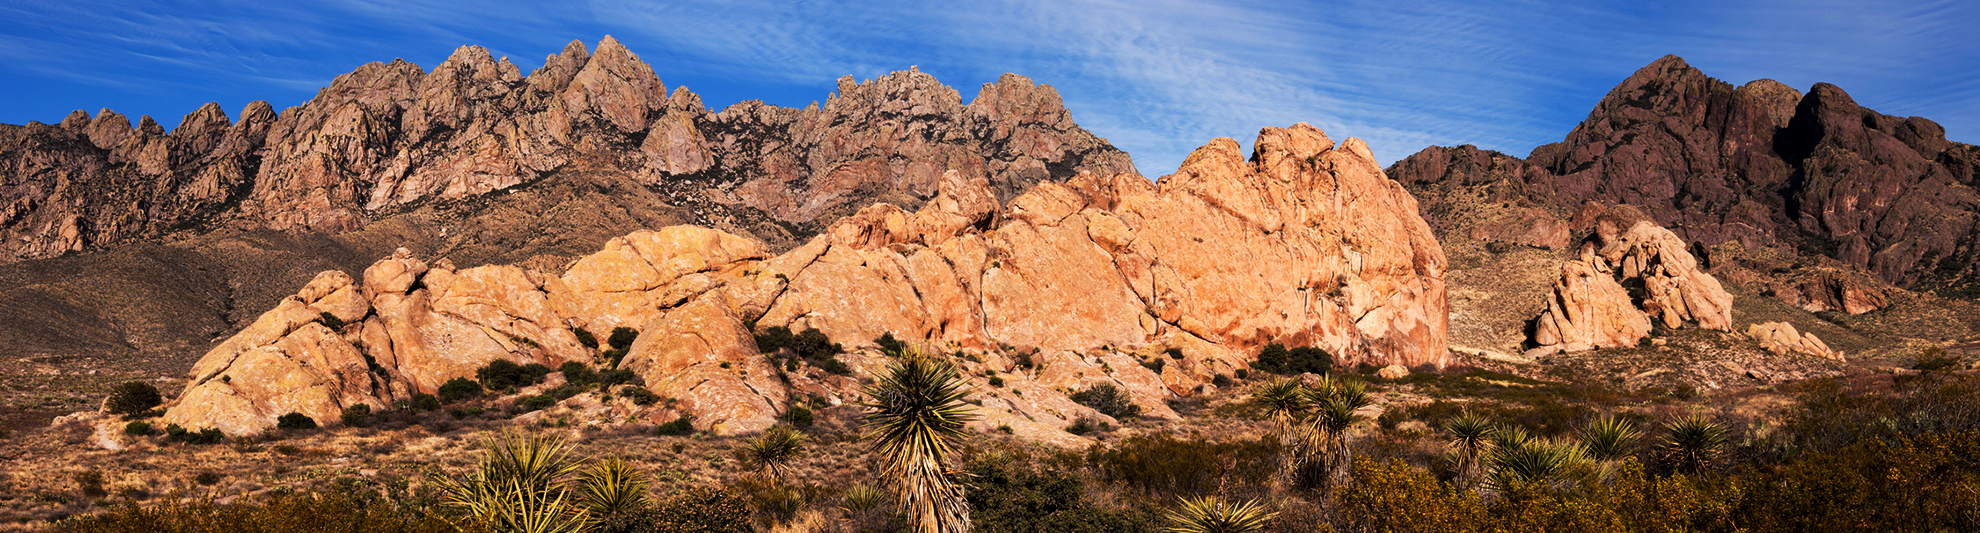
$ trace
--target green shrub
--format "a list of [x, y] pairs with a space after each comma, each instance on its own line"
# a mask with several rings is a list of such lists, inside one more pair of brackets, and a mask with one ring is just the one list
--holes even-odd
[[634, 405], [644, 406], [653, 404], [657, 402], [662, 398], [659, 395], [642, 386], [627, 386], [620, 389], [620, 394], [629, 398]]
[[1165, 433], [1130, 437], [1110, 448], [1095, 446], [1086, 451], [1086, 460], [1103, 479], [1140, 490], [1154, 501], [1164, 501], [1177, 496], [1212, 493], [1231, 481], [1260, 481], [1268, 479], [1277, 467], [1278, 445], [1269, 441], [1215, 442], [1180, 439]]
[[329, 312], [325, 311], [320, 313], [321, 323], [327, 328], [333, 331], [339, 331], [343, 329], [346, 324], [342, 319]]
[[608, 387], [623, 384], [628, 384], [643, 385], [643, 381], [632, 369], [607, 369], [597, 373], [597, 381], [600, 385]]
[[343, 424], [349, 426], [361, 426], [371, 418], [372, 414], [372, 410], [369, 404], [361, 403], [357, 403], [344, 408], [340, 417]]
[[970, 506], [971, 532], [991, 533], [1152, 531], [1153, 513], [1146, 508], [1108, 509], [1094, 505], [1087, 497], [1082, 482], [1065, 470], [1033, 464], [1027, 456], [1005, 453], [979, 454], [965, 465], [964, 469], [970, 476], [971, 489], [966, 494]]
[[1063, 429], [1068, 433], [1075, 435], [1084, 435], [1098, 431], [1103, 432], [1111, 430], [1110, 424], [1087, 416], [1082, 416], [1075, 419], [1075, 422]]
[[1101, 383], [1074, 393], [1068, 397], [1075, 402], [1092, 408], [1099, 412], [1122, 422], [1126, 422], [1139, 416], [1141, 408], [1133, 403], [1127, 392], [1110, 383]]
[[638, 336], [639, 332], [633, 328], [625, 327], [615, 327], [612, 331], [608, 339], [607, 344], [614, 349], [629, 349]]
[[484, 390], [480, 382], [463, 377], [456, 377], [444, 383], [438, 390], [438, 398], [442, 403], [450, 404], [480, 396]]
[[599, 347], [599, 341], [593, 333], [581, 327], [572, 330], [578, 342], [582, 345], [596, 351]]
[[875, 344], [881, 349], [882, 353], [891, 357], [899, 357], [905, 354], [908, 348], [906, 343], [895, 338], [891, 332], [887, 332], [875, 340]]
[[298, 412], [290, 412], [277, 418], [277, 429], [292, 430], [314, 429], [318, 427], [318, 423], [313, 418]]
[[582, 363], [571, 361], [560, 364], [559, 371], [565, 378], [567, 383], [580, 386], [587, 386], [598, 381], [598, 374]]
[[1000, 388], [1006, 385], [1006, 381], [999, 376], [993, 376], [988, 377], [987, 381], [990, 386]]
[[795, 335], [787, 326], [774, 326], [755, 334], [754, 338], [760, 353], [769, 354], [774, 354], [783, 349], [795, 345]]
[[105, 489], [105, 475], [99, 470], [92, 469], [74, 473], [73, 479], [81, 492], [86, 498], [96, 499], [105, 497], [109, 494]]
[[538, 363], [523, 365], [504, 359], [497, 359], [476, 371], [476, 376], [480, 382], [481, 386], [489, 390], [503, 390], [537, 384], [552, 370]]
[[438, 397], [432, 394], [422, 393], [416, 393], [413, 397], [411, 405], [414, 409], [421, 411], [433, 411], [438, 410], [441, 406], [441, 402]]
[[1283, 344], [1273, 343], [1266, 346], [1251, 365], [1253, 369], [1281, 375], [1297, 375], [1303, 373], [1326, 375], [1330, 373], [1332, 368], [1332, 359], [1330, 354], [1316, 347], [1301, 347], [1288, 350]]
[[694, 416], [685, 413], [675, 420], [659, 425], [656, 429], [655, 434], [662, 436], [683, 436], [691, 434], [694, 432], [692, 424]]
[[202, 471], [194, 476], [194, 482], [201, 486], [211, 486], [217, 484], [223, 477], [216, 472], [210, 471]]
[[210, 499], [202, 500], [161, 499], [155, 506], [141, 506], [132, 501], [96, 514], [79, 516], [59, 522], [51, 529], [61, 533], [255, 532], [272, 533], [336, 532], [359, 533], [484, 533], [488, 529], [469, 524], [459, 530], [440, 515], [427, 512], [423, 507], [386, 499], [364, 491], [331, 491], [326, 493], [277, 494], [263, 504], [245, 501], [221, 505]]
[[134, 416], [145, 412], [162, 403], [162, 397], [157, 388], [149, 383], [138, 381], [130, 381], [117, 385], [111, 393], [106, 406], [109, 413], [117, 415]]
[[671, 497], [662, 499], [650, 506], [607, 516], [595, 527], [602, 533], [663, 532], [727, 533], [747, 533], [751, 531], [752, 508], [749, 494], [739, 487], [697, 486]]
[[546, 394], [529, 396], [521, 399], [517, 404], [520, 409], [524, 412], [530, 412], [544, 409], [556, 404], [558, 400], [553, 396]]
[[132, 421], [126, 424], [124, 431], [125, 435], [140, 436], [147, 436], [151, 434], [153, 429], [149, 423], [140, 420], [138, 421]]
[[812, 426], [815, 422], [815, 414], [809, 409], [800, 405], [793, 405], [781, 415], [779, 419], [792, 426], [798, 428], [806, 428]]
[[169, 424], [166, 429], [167, 440], [197, 445], [214, 444], [225, 441], [225, 434], [216, 428], [205, 428], [195, 433], [175, 424]]

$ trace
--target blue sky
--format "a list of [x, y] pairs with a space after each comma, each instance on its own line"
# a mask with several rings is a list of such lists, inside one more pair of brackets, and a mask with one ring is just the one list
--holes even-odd
[[1220, 135], [1249, 144], [1259, 127], [1311, 122], [1337, 138], [1362, 137], [1386, 164], [1430, 145], [1472, 144], [1523, 156], [1535, 146], [1561, 139], [1608, 89], [1641, 66], [1665, 54], [1678, 54], [1709, 74], [1734, 83], [1769, 77], [1803, 90], [1819, 80], [1841, 85], [1861, 103], [1888, 114], [1926, 116], [1943, 124], [1954, 141], [1980, 141], [1980, 1], [1506, 1], [1180, 2], [1167, 0], [970, 2], [931, 8], [927, 2], [706, 1], [672, 2], [601, 0], [554, 3], [331, 0], [310, 2], [89, 0], [0, 2], [0, 123], [57, 122], [71, 110], [108, 107], [134, 117], [147, 113], [169, 128], [201, 104], [216, 100], [233, 116], [251, 100], [269, 100], [278, 109], [302, 103], [334, 77], [367, 62], [403, 58], [430, 69], [463, 44], [481, 45], [529, 70], [574, 38], [592, 45], [609, 33], [647, 60], [670, 88], [685, 84], [716, 108], [751, 98], [793, 107], [824, 99], [843, 74], [866, 79], [914, 65], [960, 90], [966, 100], [1005, 71], [1057, 86], [1077, 122], [1131, 153], [1150, 178], [1172, 172], [1189, 151]]

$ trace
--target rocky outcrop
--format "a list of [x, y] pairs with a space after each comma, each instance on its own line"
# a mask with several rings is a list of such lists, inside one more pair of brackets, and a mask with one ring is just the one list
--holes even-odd
[[833, 220], [879, 200], [914, 209], [935, 193], [937, 178], [947, 169], [986, 180], [1003, 201], [1039, 181], [1063, 181], [1084, 170], [1104, 175], [1135, 172], [1128, 156], [1074, 124], [1054, 89], [1013, 74], [985, 86], [976, 100], [965, 104], [956, 91], [913, 69], [862, 83], [847, 77], [824, 105], [792, 110], [749, 101], [715, 113], [703, 108], [700, 97], [678, 86], [670, 93], [650, 66], [608, 35], [593, 51], [575, 41], [528, 75], [477, 46], [464, 46], [431, 71], [403, 61], [367, 64], [334, 80], [307, 103], [275, 113], [264, 101], [251, 104], [233, 121], [213, 103], [191, 113], [169, 134], [147, 116], [136, 127], [116, 112], [73, 113], [59, 125], [0, 126], [0, 261], [17, 261], [219, 228], [348, 232], [419, 206], [517, 190], [559, 172], [584, 171], [631, 177], [693, 213], [689, 222], [749, 233], [782, 249], [800, 242]]
[[[1562, 142], [1537, 147], [1525, 160], [1469, 147], [1433, 147], [1396, 163], [1389, 173], [1423, 197], [1427, 217], [1439, 224], [1439, 207], [1483, 196], [1507, 205], [1536, 207], [1561, 217], [1590, 201], [1635, 205], [1683, 241], [1709, 247], [1736, 240], [1750, 249], [1777, 247], [1833, 257], [1898, 285], [1971, 295], [1980, 245], [1980, 195], [1974, 189], [1980, 169], [1980, 148], [1945, 140], [1942, 128], [1928, 119], [1886, 116], [1861, 107], [1837, 86], [1819, 83], [1804, 94], [1772, 80], [1757, 80], [1738, 87], [1706, 76], [1673, 55], [1649, 64], [1616, 86]], [[1536, 223], [1522, 221], [1493, 231], [1517, 239], [1546, 222], [1534, 216]]]
[[[333, 381], [327, 366], [300, 366], [325, 391], [306, 400], [321, 409], [424, 392], [496, 358], [538, 362], [593, 361], [595, 353], [576, 344], [574, 331], [638, 330], [624, 364], [706, 429], [726, 434], [766, 428], [793, 397], [855, 398], [856, 377], [779, 368], [758, 354], [751, 328], [816, 328], [859, 353], [846, 356], [857, 377], [885, 368], [873, 339], [890, 334], [936, 354], [968, 354], [959, 359], [985, 408], [985, 422], [1034, 433], [1105, 415], [1070, 401], [1066, 394], [1102, 383], [1123, 388], [1151, 417], [1175, 417], [1164, 399], [1200, 392], [1217, 376], [1246, 366], [1268, 342], [1322, 347], [1344, 364], [1447, 365], [1444, 256], [1409, 195], [1385, 177], [1360, 139], [1338, 145], [1314, 127], [1263, 130], [1249, 159], [1227, 138], [1197, 149], [1178, 172], [1153, 184], [1133, 174], [1082, 174], [1064, 184], [1045, 183], [1001, 204], [993, 180], [953, 170], [940, 174], [935, 196], [916, 212], [881, 203], [844, 218], [804, 245], [774, 256], [763, 242], [713, 229], [680, 225], [623, 236], [554, 276], [513, 266], [487, 266], [457, 271], [443, 259], [430, 264], [402, 252], [368, 267], [360, 285], [326, 272], [345, 284], [307, 289], [201, 360], [185, 398], [170, 410], [181, 424], [243, 432], [305, 398], [215, 382], [250, 352], [294, 359], [283, 346], [300, 332], [329, 352], [369, 355], [378, 366], [363, 380]], [[343, 333], [326, 336], [312, 304], [351, 316]], [[358, 294], [360, 304], [319, 294]]]
[[1580, 259], [1565, 262], [1546, 309], [1534, 320], [1531, 341], [1536, 347], [1527, 352], [1527, 357], [1604, 348], [1633, 346], [1651, 333], [1654, 323], [1672, 330], [1689, 325], [1728, 332], [1732, 324], [1732, 298], [1715, 278], [1701, 270], [1696, 259], [1676, 235], [1650, 221], [1640, 210], [1624, 205], [1605, 207], [1590, 203], [1575, 218], [1592, 226], [1592, 232], [1582, 246]]
[[1793, 325], [1783, 322], [1754, 323], [1747, 328], [1746, 335], [1759, 343], [1762, 348], [1777, 355], [1783, 355], [1794, 353], [1839, 361], [1844, 361], [1843, 353], [1831, 349], [1812, 333], [1800, 333]]

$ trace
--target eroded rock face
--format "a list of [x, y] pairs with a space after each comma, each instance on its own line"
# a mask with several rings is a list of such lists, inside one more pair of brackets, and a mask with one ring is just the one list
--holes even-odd
[[307, 103], [277, 113], [264, 102], [251, 103], [235, 122], [212, 103], [192, 113], [170, 134], [147, 116], [136, 125], [113, 111], [72, 114], [60, 124], [0, 125], [0, 262], [39, 258], [217, 227], [327, 232], [349, 232], [413, 207], [516, 189], [560, 170], [609, 171], [665, 193], [695, 216], [689, 222], [750, 232], [782, 249], [802, 241], [833, 220], [880, 200], [914, 209], [936, 193], [937, 179], [946, 169], [988, 181], [995, 197], [1005, 201], [1035, 182], [1065, 180], [1082, 171], [1109, 174], [1135, 171], [1127, 155], [1074, 124], [1054, 89], [1013, 74], [985, 86], [976, 102], [963, 103], [957, 91], [914, 69], [862, 83], [846, 77], [824, 105], [792, 110], [749, 101], [715, 113], [704, 108], [698, 95], [677, 86], [670, 95], [652, 67], [608, 35], [593, 51], [575, 41], [525, 77], [515, 65], [476, 46], [464, 46], [431, 71], [403, 61], [367, 64], [334, 80]]
[[1624, 205], [1605, 207], [1591, 204], [1575, 217], [1592, 227], [1592, 233], [1582, 246], [1580, 259], [1565, 262], [1547, 307], [1535, 320], [1529, 357], [1602, 348], [1633, 346], [1652, 332], [1653, 321], [1670, 330], [1690, 325], [1729, 332], [1732, 322], [1732, 299], [1717, 279], [1701, 270], [1696, 259], [1676, 235], [1652, 222], [1640, 210]]
[[1769, 322], [1750, 325], [1745, 334], [1759, 343], [1765, 349], [1777, 355], [1796, 353], [1832, 360], [1844, 361], [1843, 353], [1831, 349], [1812, 333], [1800, 333], [1790, 324], [1783, 322]]
[[[332, 272], [196, 365], [195, 383], [172, 411], [183, 426], [253, 432], [299, 401], [326, 412], [354, 402], [395, 399], [426, 391], [497, 358], [547, 364], [594, 360], [595, 353], [576, 344], [574, 330], [581, 327], [603, 338], [612, 328], [633, 328], [639, 333], [623, 363], [701, 428], [725, 434], [757, 431], [772, 424], [793, 398], [824, 397], [839, 403], [857, 398], [858, 375], [880, 372], [889, 360], [875, 351], [874, 339], [889, 334], [936, 354], [970, 354], [954, 361], [975, 384], [989, 424], [1072, 445], [1079, 439], [1056, 431], [1081, 418], [1111, 421], [1065, 395], [1103, 383], [1124, 389], [1149, 417], [1175, 418], [1164, 399], [1200, 392], [1216, 376], [1245, 367], [1268, 342], [1320, 346], [1346, 364], [1447, 365], [1444, 257], [1410, 196], [1384, 175], [1359, 139], [1336, 144], [1316, 128], [1301, 124], [1263, 130], [1249, 160], [1230, 139], [1219, 139], [1193, 153], [1181, 171], [1153, 184], [1131, 173], [1079, 176], [1063, 185], [1048, 183], [1000, 204], [995, 181], [953, 169], [938, 176], [935, 197], [914, 213], [881, 203], [844, 218], [801, 247], [773, 256], [762, 241], [696, 226], [676, 226], [619, 237], [555, 276], [505, 265], [456, 270], [443, 259], [428, 263], [402, 251], [367, 268], [361, 285]], [[776, 368], [756, 348], [750, 326], [817, 330], [857, 352], [845, 356], [855, 376]], [[244, 354], [293, 354], [283, 347], [311, 341], [339, 354], [369, 354], [380, 366], [359, 378], [308, 365], [253, 374], [271, 381], [247, 392], [214, 384], [210, 376], [241, 372], [260, 361]], [[322, 336], [320, 307], [351, 323], [341, 335]], [[303, 382], [302, 397], [265, 392]], [[1007, 135], [1032, 140], [1021, 122]]]
[[[1537, 207], [1562, 217], [1589, 201], [1635, 205], [1685, 242], [1710, 247], [1737, 241], [1749, 249], [1777, 247], [1823, 254], [1868, 271], [1899, 287], [1950, 290], [1969, 297], [1979, 254], [1980, 194], [1975, 192], [1980, 166], [1980, 148], [1945, 140], [1942, 127], [1922, 117], [1891, 117], [1861, 107], [1837, 86], [1816, 83], [1806, 94], [1769, 79], [1736, 86], [1706, 76], [1673, 55], [1647, 65], [1616, 86], [1562, 142], [1540, 146], [1524, 159], [1467, 147], [1432, 147], [1395, 164], [1389, 173], [1419, 193], [1433, 225], [1455, 219], [1438, 208], [1483, 197], [1500, 204]], [[1519, 222], [1500, 226], [1515, 241], [1544, 223]]]

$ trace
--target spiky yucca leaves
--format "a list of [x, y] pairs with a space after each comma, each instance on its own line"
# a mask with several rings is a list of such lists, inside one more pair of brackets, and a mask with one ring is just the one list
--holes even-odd
[[1336, 379], [1330, 376], [1322, 376], [1315, 385], [1305, 390], [1306, 402], [1311, 411], [1304, 422], [1292, 455], [1296, 471], [1293, 478], [1297, 484], [1318, 489], [1323, 493], [1347, 477], [1352, 462], [1352, 450], [1348, 441], [1348, 429], [1362, 417], [1355, 411], [1372, 403], [1364, 382], [1351, 379]]
[[566, 481], [582, 467], [571, 455], [564, 440], [556, 437], [509, 432], [485, 441], [486, 454], [476, 469], [459, 478], [446, 476], [436, 471], [429, 473], [429, 479], [442, 493], [443, 505], [465, 514], [471, 520], [503, 533], [568, 533], [581, 531], [593, 522], [588, 511], [571, 503]]
[[1305, 413], [1309, 406], [1303, 385], [1295, 378], [1281, 378], [1261, 385], [1252, 392], [1251, 397], [1253, 403], [1265, 409], [1268, 417], [1273, 421], [1281, 443], [1291, 445], [1293, 428], [1298, 417]]
[[1173, 533], [1251, 533], [1263, 530], [1277, 513], [1269, 510], [1255, 500], [1232, 505], [1216, 497], [1181, 497], [1179, 508], [1164, 513], [1172, 525], [1163, 531]]
[[1726, 440], [1725, 428], [1696, 413], [1685, 417], [1669, 421], [1664, 424], [1667, 436], [1657, 449], [1658, 456], [1667, 466], [1682, 472], [1694, 472], [1708, 465], [1717, 458]]
[[582, 472], [578, 478], [583, 505], [592, 516], [601, 517], [643, 507], [649, 504], [647, 480], [627, 462], [615, 457], [594, 464]]
[[864, 514], [878, 507], [884, 502], [885, 495], [879, 489], [867, 484], [861, 483], [848, 488], [843, 497], [842, 510], [852, 514]]
[[1451, 435], [1446, 444], [1448, 459], [1455, 468], [1457, 486], [1461, 489], [1475, 489], [1483, 479], [1485, 467], [1480, 463], [1492, 448], [1492, 440], [1497, 430], [1488, 418], [1466, 411], [1446, 424], [1445, 430]]
[[1518, 484], [1544, 484], [1559, 488], [1564, 488], [1590, 479], [1594, 472], [1593, 461], [1580, 443], [1565, 439], [1540, 439], [1523, 436], [1516, 441], [1493, 451], [1493, 469], [1488, 483], [1494, 488], [1502, 491]]
[[802, 454], [805, 444], [805, 437], [791, 426], [779, 424], [772, 427], [757, 438], [747, 442], [741, 450], [744, 462], [754, 470], [772, 486], [777, 486], [788, 470], [790, 463]]
[[976, 418], [965, 399], [964, 383], [953, 365], [910, 349], [864, 391], [867, 398], [860, 403], [870, 411], [863, 416], [865, 433], [881, 463], [883, 475], [893, 487], [897, 502], [909, 518], [910, 528], [918, 533], [961, 533], [969, 530], [968, 506], [962, 486], [950, 480], [943, 464], [952, 449], [953, 441], [962, 435], [966, 423]]
[[1605, 462], [1617, 460], [1627, 455], [1632, 447], [1642, 434], [1629, 419], [1612, 414], [1594, 420], [1580, 432], [1579, 438], [1586, 447], [1589, 454], [1595, 460]]

